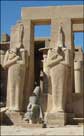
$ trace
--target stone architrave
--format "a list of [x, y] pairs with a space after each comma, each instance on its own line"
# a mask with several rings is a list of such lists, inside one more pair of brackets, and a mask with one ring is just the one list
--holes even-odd
[[14, 47], [9, 49], [6, 53], [5, 55], [4, 62], [4, 68], [8, 68], [8, 76], [7, 91], [7, 106], [10, 111], [22, 111], [23, 107], [22, 108], [23, 104], [23, 91], [24, 89], [25, 75], [26, 68], [28, 65], [27, 61], [28, 62], [27, 58], [28, 59], [26, 51], [23, 46], [22, 41], [23, 30], [24, 28], [22, 24], [19, 25], [20, 37], [20, 42], [16, 44], [15, 49]]
[[[51, 111], [48, 115], [48, 122], [50, 117], [51, 116], [55, 114], [56, 114], [56, 118], [59, 118], [58, 114], [59, 115], [63, 117], [63, 119], [62, 117], [63, 123], [64, 125], [65, 120], [64, 113], [66, 112], [66, 108], [67, 96], [68, 90], [70, 86], [69, 85], [69, 80], [71, 80], [67, 77], [69, 77], [71, 65], [70, 64], [70, 54], [69, 49], [65, 48], [63, 43], [62, 32], [62, 27], [59, 28], [58, 38], [57, 47], [52, 49], [48, 51], [47, 62], [47, 66], [49, 67], [50, 71], [51, 82], [52, 88], [52, 107]], [[54, 119], [54, 122], [57, 124], [62, 123], [62, 122], [55, 122], [56, 119]], [[59, 114], [63, 113], [62, 114], [62, 115]]]

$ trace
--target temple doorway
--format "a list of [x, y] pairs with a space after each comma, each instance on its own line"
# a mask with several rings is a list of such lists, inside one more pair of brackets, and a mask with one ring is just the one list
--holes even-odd
[[40, 87], [40, 83], [41, 77], [40, 79], [41, 74], [43, 71], [43, 65], [42, 61], [43, 59], [43, 53], [39, 51], [40, 48], [44, 48], [45, 46], [45, 41], [41, 41], [39, 40], [38, 42], [38, 40], [34, 42], [34, 68], [35, 78], [35, 82], [37, 82], [37, 83]]
[[36, 83], [40, 86], [42, 86], [43, 82], [43, 74], [42, 76], [43, 72], [43, 52], [38, 50], [46, 47], [49, 46], [49, 42], [51, 35], [51, 25], [50, 21], [46, 23], [44, 22], [43, 24], [43, 22], [40, 24], [35, 24], [34, 27], [34, 82], [38, 82]]

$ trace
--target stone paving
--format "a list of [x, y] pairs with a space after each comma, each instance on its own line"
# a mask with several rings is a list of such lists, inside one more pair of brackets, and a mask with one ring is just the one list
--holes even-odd
[[32, 136], [30, 135], [35, 136], [51, 136], [49, 135], [54, 136], [52, 135], [57, 136], [61, 136], [59, 135], [64, 136], [83, 136], [83, 126], [67, 126], [63, 127], [51, 128], [26, 128], [18, 126], [19, 127], [13, 126], [1, 126], [1, 136], [6, 136], [6, 135], [10, 136], [14, 135], [13, 136], [19, 135], [22, 136], [20, 135], [28, 136]]

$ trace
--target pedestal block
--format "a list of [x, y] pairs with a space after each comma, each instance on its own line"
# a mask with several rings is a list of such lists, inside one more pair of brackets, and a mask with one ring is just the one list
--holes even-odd
[[64, 126], [65, 125], [70, 122], [71, 123], [73, 123], [73, 114], [71, 113], [58, 112], [56, 113], [48, 113], [46, 117], [47, 122], [47, 126], [50, 127]]
[[26, 122], [23, 117], [24, 117], [24, 113], [22, 112], [14, 112], [10, 111], [12, 112], [7, 111], [5, 114], [4, 124], [5, 123], [7, 125], [13, 125], [27, 128], [42, 128], [43, 124], [41, 123], [34, 123], [36, 124], [32, 123], [34, 124], [29, 124], [27, 120]]

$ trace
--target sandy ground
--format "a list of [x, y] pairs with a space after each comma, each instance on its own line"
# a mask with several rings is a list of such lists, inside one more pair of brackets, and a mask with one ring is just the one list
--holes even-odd
[[42, 136], [50, 136], [48, 135], [54, 136], [52, 135], [57, 136], [61, 136], [59, 135], [63, 136], [61, 135], [66, 136], [83, 136], [83, 126], [67, 126], [63, 127], [51, 128], [26, 128], [22, 127], [10, 126], [1, 126], [1, 136], [6, 136], [6, 135], [10, 136], [14, 135], [14, 136], [18, 135], [22, 136], [21, 135], [29, 136], [33, 135], [31, 136], [39, 136], [37, 135]]

